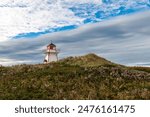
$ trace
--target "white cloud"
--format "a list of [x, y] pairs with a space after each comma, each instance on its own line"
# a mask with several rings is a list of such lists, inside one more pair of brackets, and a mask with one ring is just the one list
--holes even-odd
[[81, 3], [94, 3], [94, 4], [98, 3], [102, 3], [102, 0], [65, 0], [63, 1], [68, 2], [72, 3], [71, 2], [83, 4]]
[[0, 58], [1, 63], [0, 64], [0, 65], [7, 66], [19, 64], [26, 63], [32, 63], [32, 61], [27, 61], [23, 60], [21, 61], [20, 59], [20, 61], [12, 59], [2, 58]]
[[[83, 19], [75, 16], [74, 13], [67, 8], [68, 6], [63, 2], [62, 1], [64, 0], [0, 0], [0, 41], [3, 41], [8, 39], [12, 37], [22, 33], [37, 32], [43, 31], [49, 28], [51, 28], [69, 25], [77, 25], [81, 23]], [[73, 2], [74, 3], [85, 3], [90, 2], [91, 4], [91, 0], [82, 0], [84, 1], [76, 0], [75, 2], [72, 0], [65, 0], [65, 2], [69, 3]], [[92, 2], [95, 3], [96, 3], [100, 0], [96, 0]]]
[[22, 33], [39, 32], [47, 30], [45, 29], [53, 28], [70, 25], [79, 25], [84, 20], [74, 15], [74, 13], [70, 10], [68, 8], [70, 4], [90, 3], [100, 3], [101, 0], [54, 0], [0, 0], [0, 41], [4, 41], [12, 37]]

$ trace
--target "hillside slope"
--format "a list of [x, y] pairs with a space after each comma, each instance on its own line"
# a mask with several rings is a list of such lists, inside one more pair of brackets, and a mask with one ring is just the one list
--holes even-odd
[[98, 56], [94, 54], [89, 54], [84, 56], [78, 57], [70, 57], [59, 61], [44, 65], [45, 64], [31, 65], [20, 65], [9, 67], [0, 67], [0, 99], [150, 99], [150, 68], [143, 68], [131, 67], [133, 68], [118, 65]]
[[85, 67], [89, 67], [106, 65], [115, 65], [115, 64], [107, 60], [92, 53], [86, 55], [84, 56], [74, 57], [70, 57], [60, 60], [59, 62], [71, 65], [77, 65]]

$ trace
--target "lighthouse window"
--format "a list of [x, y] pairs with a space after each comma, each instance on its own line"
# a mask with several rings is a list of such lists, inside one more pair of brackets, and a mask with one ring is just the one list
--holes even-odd
[[50, 46], [50, 49], [53, 49], [53, 46]]

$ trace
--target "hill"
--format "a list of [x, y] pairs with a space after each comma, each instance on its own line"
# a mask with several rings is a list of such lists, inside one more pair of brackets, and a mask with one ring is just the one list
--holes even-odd
[[18, 65], [10, 67], [6, 67], [0, 66], [0, 99], [97, 99], [150, 99], [150, 68], [138, 67], [128, 67], [116, 64], [109, 61], [94, 54], [88, 54], [88, 55], [77, 57], [69, 57], [60, 61], [47, 64], [29, 65]]
[[85, 67], [90, 67], [104, 65], [115, 65], [115, 64], [107, 60], [92, 53], [88, 54], [84, 56], [74, 57], [69, 57], [65, 59], [59, 61], [59, 62], [71, 65], [77, 65]]

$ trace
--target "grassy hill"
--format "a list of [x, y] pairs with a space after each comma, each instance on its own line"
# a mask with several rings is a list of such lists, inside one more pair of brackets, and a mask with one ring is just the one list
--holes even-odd
[[150, 68], [142, 67], [128, 67], [116, 64], [109, 61], [94, 54], [89, 54], [84, 56], [78, 57], [70, 57], [59, 61], [48, 64], [28, 65], [19, 65], [10, 67], [6, 67], [0, 66], [0, 99], [97, 99], [150, 99]]

